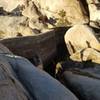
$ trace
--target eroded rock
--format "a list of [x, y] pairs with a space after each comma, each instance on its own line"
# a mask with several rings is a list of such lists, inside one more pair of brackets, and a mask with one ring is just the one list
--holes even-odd
[[83, 61], [92, 60], [93, 62], [100, 63], [100, 53], [97, 51], [100, 51], [100, 44], [98, 40], [96, 39], [95, 34], [91, 28], [90, 28], [86, 25], [75, 25], [75, 26], [71, 28], [66, 32], [65, 37], [65, 41], [69, 52], [71, 56], [70, 57], [72, 60], [77, 61]]
[[0, 27], [0, 38], [10, 38], [15, 37], [19, 34], [22, 34], [20, 35], [25, 36], [34, 35], [34, 34], [33, 30], [29, 27], [27, 25], [27, 18], [26, 18], [22, 16], [23, 17], [20, 17], [16, 16], [18, 17], [14, 16], [16, 17], [12, 16], [13, 17], [7, 16], [0, 16], [0, 24], [1, 22]]
[[[59, 0], [59, 3], [58, 0], [47, 0], [41, 1], [43, 0], [37, 0], [40, 5], [40, 11], [47, 16], [49, 21], [52, 19], [52, 20], [56, 20], [55, 21], [53, 24], [57, 26], [64, 26], [73, 25], [77, 23], [87, 23], [88, 21], [88, 19], [86, 15], [85, 16], [86, 12], [87, 11], [85, 11], [83, 6], [79, 0], [78, 1], [76, 0]], [[34, 1], [36, 0], [32, 0]]]
[[28, 18], [29, 19], [29, 23], [28, 23], [30, 28], [35, 29], [40, 31], [41, 34], [41, 32], [45, 32], [49, 31], [49, 29], [57, 27], [70, 26], [74, 25], [78, 23], [88, 23], [88, 17], [87, 12], [84, 8], [82, 2], [79, 0], [60, 0], [59, 2], [56, 0], [55, 1], [51, 0], [15, 0], [17, 1], [9, 0], [1, 0], [0, 3], [0, 7], [2, 7], [2, 11], [3, 9], [5, 13], [2, 13], [7, 16], [7, 14], [11, 15], [12, 16], [24, 16]]
[[27, 6], [25, 6], [25, 8], [22, 13], [23, 15], [31, 19], [34, 18], [34, 19], [38, 19], [39, 16], [36, 5], [33, 3], [35, 2], [29, 1]]
[[[67, 31], [65, 35], [65, 39], [66, 45], [69, 45], [71, 47], [72, 51], [76, 51], [74, 52], [87, 48], [89, 46], [92, 48], [99, 50], [100, 50], [100, 45], [98, 40], [96, 39], [94, 31], [88, 26], [86, 25], [76, 25], [74, 26]], [[73, 50], [71, 46], [71, 44], [73, 46]], [[73, 52], [69, 54], [75, 53]], [[70, 49], [69, 46], [68, 48]]]
[[100, 64], [100, 52], [99, 52], [96, 50], [92, 48], [88, 48], [86, 49], [82, 50], [84, 51], [79, 51], [71, 55], [70, 58], [75, 61], [90, 61]]
[[100, 29], [100, 1], [98, 0], [87, 0], [89, 10], [90, 16], [90, 25], [92, 26]]

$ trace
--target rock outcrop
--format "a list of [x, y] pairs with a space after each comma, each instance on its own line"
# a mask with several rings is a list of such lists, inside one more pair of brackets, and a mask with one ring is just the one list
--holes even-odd
[[[88, 46], [89, 46], [95, 49], [100, 50], [100, 45], [98, 40], [96, 39], [95, 34], [95, 33], [89, 26], [85, 25], [76, 25], [74, 26], [67, 31], [65, 35], [65, 41], [68, 46], [69, 44], [71, 48], [71, 44], [73, 47], [75, 52], [83, 49], [88, 48]], [[73, 50], [69, 50], [69, 52], [71, 51]], [[70, 54], [72, 54], [71, 52]]]
[[11, 16], [13, 17], [7, 16], [0, 16], [0, 24], [1, 22], [0, 27], [0, 36], [1, 40], [3, 38], [10, 38], [15, 37], [20, 35], [21, 36], [28, 36], [32, 35], [30, 36], [34, 35], [34, 34], [33, 30], [29, 27], [27, 25], [27, 18], [26, 18], [22, 16], [20, 17], [21, 16], [16, 17], [18, 16]]
[[89, 10], [90, 16], [90, 25], [92, 26], [100, 29], [100, 1], [98, 0], [87, 0]]
[[[12, 37], [17, 36], [16, 35], [15, 30], [16, 31], [20, 30], [19, 31], [18, 33], [25, 34], [29, 35], [26, 33], [32, 34], [32, 31], [35, 30], [33, 33], [41, 33], [46, 32], [51, 30], [51, 28], [67, 26], [72, 26], [79, 23], [83, 24], [84, 23], [88, 23], [89, 21], [87, 11], [85, 10], [83, 5], [81, 1], [79, 0], [60, 0], [59, 2], [56, 0], [55, 1], [51, 0], [14, 0], [1, 0], [0, 3], [0, 15], [1, 17], [4, 16], [8, 17], [9, 17], [11, 20], [13, 16], [17, 18], [18, 18], [19, 21], [17, 22], [21, 21], [19, 17], [25, 17], [27, 20], [27, 27], [25, 26], [26, 27], [21, 26], [20, 29], [13, 28], [10, 29], [9, 26], [6, 25], [5, 22], [2, 21], [2, 24], [8, 29], [5, 31], [0, 30], [1, 31], [0, 33], [9, 34], [7, 33], [12, 34], [12, 31], [10, 30], [13, 30], [14, 32], [13, 31], [14, 36], [12, 35], [13, 36]], [[13, 27], [14, 27], [18, 26], [16, 21], [14, 25], [13, 23]], [[4, 18], [6, 17], [2, 18], [0, 19], [4, 20], [6, 19]], [[24, 24], [24, 22], [20, 22], [23, 24]], [[11, 37], [12, 36], [10, 34], [9, 37]], [[5, 38], [8, 38], [8, 35], [7, 37]], [[1, 38], [3, 38], [2, 36]]]
[[96, 39], [95, 34], [91, 28], [86, 25], [75, 25], [75, 26], [71, 28], [66, 32], [65, 37], [65, 41], [70, 54], [70, 58], [75, 61], [84, 61], [91, 60], [96, 63], [99, 63], [100, 65], [100, 53], [97, 51], [100, 51], [100, 44], [98, 40]]
[[[81, 0], [76, 1], [78, 0], [59, 0], [59, 3], [58, 0], [42, 0], [44, 1], [40, 0], [37, 0], [39, 5], [40, 5], [40, 8], [39, 8], [43, 15], [44, 14], [48, 17], [48, 21], [49, 21], [54, 25], [63, 27], [61, 26], [69, 26], [79, 23], [86, 23], [88, 22], [88, 18], [86, 14], [86, 11], [85, 11], [83, 6], [80, 1]], [[32, 0], [34, 1], [36, 0]], [[52, 21], [54, 22], [51, 22]]]

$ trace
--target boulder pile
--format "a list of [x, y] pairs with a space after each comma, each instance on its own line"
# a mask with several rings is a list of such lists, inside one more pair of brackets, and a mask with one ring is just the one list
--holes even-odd
[[100, 4], [99, 0], [84, 0], [86, 1], [80, 0], [59, 0], [59, 3], [58, 0], [19, 0], [0, 0], [0, 23], [3, 23], [1, 24], [0, 25], [0, 38], [10, 38], [18, 36], [27, 36], [31, 35], [32, 36], [41, 33], [49, 31], [53, 28], [60, 27], [71, 27], [77, 24], [85, 24], [98, 28], [100, 28], [100, 10], [99, 8]]

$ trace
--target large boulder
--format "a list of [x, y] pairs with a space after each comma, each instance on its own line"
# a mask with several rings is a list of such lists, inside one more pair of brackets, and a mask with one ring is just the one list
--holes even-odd
[[[93, 48], [97, 50], [100, 50], [100, 44], [98, 40], [96, 39], [95, 34], [95, 33], [89, 26], [85, 25], [76, 25], [74, 26], [67, 31], [65, 35], [65, 42], [68, 47], [70, 47], [67, 45], [72, 45], [75, 52], [89, 47], [89, 45], [92, 49]], [[73, 52], [69, 54], [75, 53]]]
[[96, 39], [95, 34], [91, 28], [90, 28], [86, 25], [76, 25], [74, 26], [67, 31], [65, 35], [65, 42], [67, 46], [69, 52], [71, 56], [69, 57], [72, 59], [76, 61], [83, 61], [81, 60], [85, 61], [89, 60], [93, 60], [93, 62], [95, 62], [100, 63], [99, 58], [100, 60], [100, 53], [97, 51], [100, 51], [100, 44], [98, 40]]

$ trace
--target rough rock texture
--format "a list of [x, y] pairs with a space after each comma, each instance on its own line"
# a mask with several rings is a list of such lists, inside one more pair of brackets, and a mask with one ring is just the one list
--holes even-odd
[[35, 7], [37, 6], [33, 3], [35, 2], [30, 1], [29, 0], [28, 5], [25, 6], [25, 8], [22, 13], [23, 15], [31, 19], [33, 18], [37, 19], [39, 16], [37, 11]]
[[100, 28], [100, 1], [98, 0], [87, 0], [89, 10], [90, 16], [90, 25], [97, 28]]
[[73, 60], [78, 61], [83, 61], [92, 60], [93, 62], [100, 63], [100, 53], [97, 51], [100, 51], [100, 44], [98, 40], [96, 38], [92, 29], [91, 29], [86, 25], [75, 25], [75, 26], [71, 28], [66, 32], [65, 37], [65, 41], [68, 49], [71, 56], [69, 57]]
[[95, 34], [91, 28], [89, 26], [85, 25], [76, 25], [74, 26], [67, 31], [65, 35], [65, 39], [66, 45], [72, 45], [74, 50], [76, 50], [73, 52], [69, 54], [71, 54], [75, 52], [75, 51], [78, 51], [86, 48], [90, 46], [91, 47], [95, 49], [100, 50], [100, 45], [98, 40], [96, 39]]
[[[59, 3], [58, 0], [37, 0], [37, 4], [38, 4], [40, 5], [38, 9], [43, 13], [41, 14], [45, 14], [48, 18], [48, 19], [51, 23], [52, 20], [52, 24], [56, 25], [57, 26], [64, 26], [73, 25], [77, 23], [87, 23], [88, 21], [88, 17], [87, 19], [86, 13], [83, 6], [79, 0], [78, 1], [76, 0], [59, 0]], [[36, 3], [36, 0], [32, 0], [35, 1]]]
[[99, 52], [96, 50], [92, 48], [89, 48], [85, 49], [81, 51], [79, 51], [71, 55], [70, 58], [75, 61], [92, 61], [92, 62], [100, 64], [100, 52]]
[[3, 7], [3, 9], [9, 12], [10, 12], [15, 9], [18, 5], [24, 5], [26, 0], [0, 0], [0, 7]]
[[34, 33], [32, 29], [27, 26], [27, 18], [26, 18], [22, 16], [23, 17], [18, 16], [20, 17], [12, 16], [13, 17], [7, 16], [0, 16], [0, 23], [3, 23], [1, 24], [0, 25], [0, 38], [10, 38], [11, 37], [22, 36], [20, 35], [25, 36], [34, 35]]
[[[27, 25], [25, 27], [21, 26], [19, 33], [27, 34], [27, 33], [31, 34], [33, 30], [35, 30], [34, 33], [41, 33], [45, 32], [50, 31], [51, 28], [67, 26], [73, 26], [73, 25], [81, 23], [81, 24], [85, 23], [87, 24], [89, 22], [88, 11], [86, 11], [85, 6], [81, 0], [59, 0], [59, 3], [58, 0], [25, 0], [0, 0], [0, 15], [10, 17], [15, 16], [20, 17], [18, 16], [23, 16], [27, 18]], [[13, 24], [13, 28], [15, 26], [16, 28], [17, 23]], [[8, 30], [9, 29], [8, 27], [6, 33], [7, 32], [8, 34], [10, 30]], [[15, 27], [13, 30], [13, 31], [17, 31]], [[90, 1], [88, 0], [87, 1], [90, 5]], [[93, 14], [91, 15], [90, 13], [90, 19]], [[2, 23], [5, 24], [5, 22]], [[10, 33], [11, 35], [12, 33], [12, 32]], [[90, 12], [91, 14], [91, 11]], [[16, 34], [15, 35], [16, 37]]]

